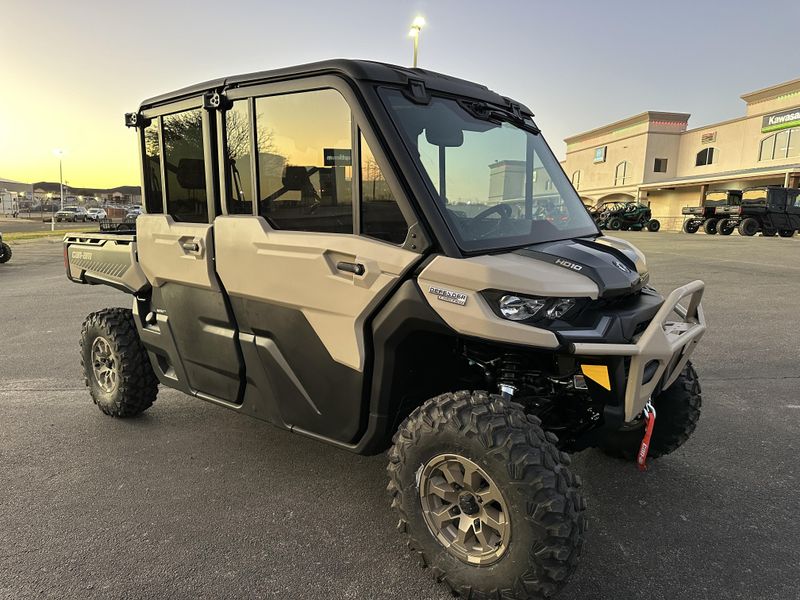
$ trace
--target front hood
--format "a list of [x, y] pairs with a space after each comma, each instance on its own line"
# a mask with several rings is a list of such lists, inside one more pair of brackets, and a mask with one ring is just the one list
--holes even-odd
[[592, 280], [598, 286], [599, 298], [617, 297], [637, 292], [647, 283], [647, 274], [642, 257], [634, 248], [623, 241], [614, 238], [593, 240], [580, 238], [540, 243], [516, 250], [515, 254], [549, 263], [582, 275]]

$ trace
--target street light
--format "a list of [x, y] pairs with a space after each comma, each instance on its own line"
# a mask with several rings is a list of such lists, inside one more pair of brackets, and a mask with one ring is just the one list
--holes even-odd
[[412, 23], [411, 28], [408, 35], [413, 38], [413, 62], [412, 67], [416, 68], [417, 66], [419, 38], [421, 29], [423, 28], [426, 23], [424, 18], [421, 16], [417, 16]]
[[64, 205], [64, 191], [63, 174], [62, 161], [64, 153], [62, 149], [54, 149], [53, 152], [59, 159], [60, 186], [60, 208], [63, 209]]

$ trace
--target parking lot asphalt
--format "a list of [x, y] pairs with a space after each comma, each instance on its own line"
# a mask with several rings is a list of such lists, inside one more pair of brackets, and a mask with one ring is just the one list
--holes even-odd
[[[111, 420], [94, 407], [82, 383], [77, 346], [83, 316], [104, 306], [129, 306], [129, 297], [105, 287], [78, 286], [65, 280], [60, 243], [39, 241], [15, 246], [12, 262], [0, 266], [0, 598], [164, 598], [445, 599], [452, 596], [412, 559], [398, 537], [386, 492], [385, 456], [355, 456], [163, 388], [153, 408], [136, 420]], [[575, 455], [572, 468], [583, 477], [590, 525], [583, 561], [560, 597], [567, 599], [797, 599], [800, 558], [800, 471], [797, 456], [800, 445], [800, 240], [641, 233], [623, 233], [647, 254], [653, 284], [663, 292], [697, 277], [706, 280], [705, 310], [710, 328], [694, 357], [703, 388], [703, 414], [696, 434], [682, 449], [653, 463], [647, 473], [591, 450]]]

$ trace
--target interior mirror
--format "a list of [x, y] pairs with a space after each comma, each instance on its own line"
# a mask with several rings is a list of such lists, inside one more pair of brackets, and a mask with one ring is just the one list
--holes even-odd
[[458, 147], [462, 145], [464, 140], [463, 131], [460, 127], [455, 127], [445, 120], [434, 123], [427, 123], [425, 130], [425, 135], [427, 142], [433, 145], [441, 147]]

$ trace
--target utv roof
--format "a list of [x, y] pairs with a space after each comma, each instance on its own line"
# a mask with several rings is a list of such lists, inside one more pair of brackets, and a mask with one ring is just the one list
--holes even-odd
[[[212, 90], [218, 91], [255, 84], [286, 80], [317, 75], [334, 74], [358, 81], [404, 86], [411, 80], [422, 81], [427, 89], [459, 96], [464, 96], [503, 106], [513, 101], [500, 95], [479, 84], [435, 72], [417, 68], [410, 68], [372, 61], [348, 59], [334, 59], [272, 70], [226, 77], [212, 80], [153, 97], [142, 102], [141, 110], [193, 96]], [[520, 104], [521, 110], [531, 113], [525, 106]]]

